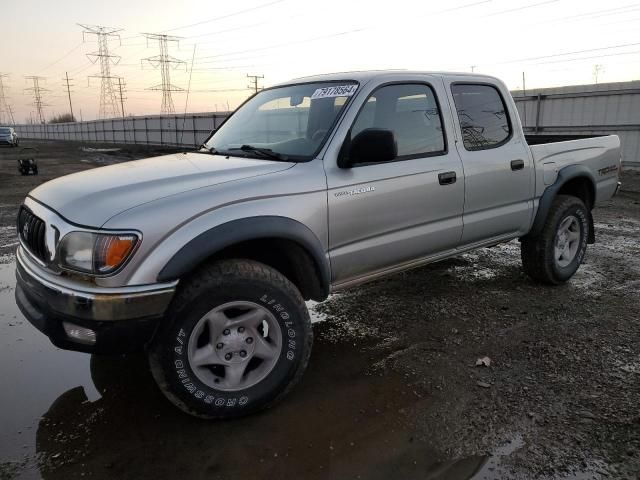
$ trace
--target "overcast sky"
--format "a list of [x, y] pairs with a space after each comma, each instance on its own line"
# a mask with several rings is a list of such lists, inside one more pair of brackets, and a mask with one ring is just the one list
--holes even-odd
[[[522, 88], [522, 71], [526, 74], [526, 88], [593, 83], [597, 68], [599, 82], [636, 80], [640, 75], [640, 3], [624, 0], [454, 0], [448, 3], [423, 0], [366, 1], [248, 0], [224, 1], [114, 0], [99, 2], [85, 0], [23, 1], [3, 2], [3, 24], [0, 33], [0, 73], [11, 74], [3, 80], [18, 123], [29, 117], [32, 99], [25, 91], [25, 74], [46, 76], [46, 116], [68, 112], [68, 103], [62, 80], [66, 71], [73, 80], [72, 98], [76, 115], [90, 120], [98, 115], [100, 82], [86, 77], [99, 73], [99, 65], [92, 65], [86, 55], [98, 49], [94, 38], [84, 37], [78, 23], [105, 25], [123, 29], [110, 43], [111, 52], [122, 57], [110, 74], [123, 77], [126, 84], [126, 113], [135, 115], [160, 113], [161, 92], [145, 90], [160, 83], [160, 72], [147, 63], [142, 69], [140, 59], [158, 54], [158, 43], [146, 42], [141, 32], [160, 32], [183, 37], [178, 43], [170, 43], [170, 54], [187, 62], [172, 73], [172, 84], [187, 89], [194, 45], [196, 49], [188, 111], [213, 111], [236, 107], [248, 94], [246, 74], [264, 75], [263, 86], [301, 76], [339, 71], [400, 68], [430, 70], [474, 71], [500, 76], [513, 89]], [[173, 93], [177, 113], [185, 110], [186, 93]]]

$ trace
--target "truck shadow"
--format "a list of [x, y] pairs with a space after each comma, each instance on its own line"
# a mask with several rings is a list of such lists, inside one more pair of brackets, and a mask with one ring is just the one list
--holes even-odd
[[399, 374], [375, 372], [369, 368], [385, 353], [350, 343], [332, 343], [322, 337], [323, 324], [315, 324], [317, 340], [308, 370], [301, 383], [285, 401], [265, 412], [234, 421], [206, 422], [182, 414], [166, 401], [155, 385], [143, 356], [91, 357], [91, 377], [102, 398], [89, 402], [83, 387], [72, 388], [57, 398], [40, 420], [36, 438], [37, 455], [41, 475], [49, 480], [87, 474], [94, 478], [166, 478], [180, 475], [185, 478], [297, 478], [434, 479], [471, 478], [486, 461], [485, 456], [445, 462], [425, 442], [417, 440], [404, 414], [406, 408], [419, 401]]

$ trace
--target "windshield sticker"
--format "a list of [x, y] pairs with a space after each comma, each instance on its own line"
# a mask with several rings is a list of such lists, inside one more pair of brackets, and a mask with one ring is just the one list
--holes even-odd
[[358, 86], [355, 83], [350, 85], [345, 85], [319, 88], [312, 94], [311, 99], [329, 98], [330, 97], [352, 96], [356, 91]]

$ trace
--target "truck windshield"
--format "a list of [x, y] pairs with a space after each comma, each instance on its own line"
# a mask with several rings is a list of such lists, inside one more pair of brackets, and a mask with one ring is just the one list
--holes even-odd
[[205, 148], [217, 153], [277, 160], [302, 161], [312, 159], [325, 141], [349, 99], [357, 90], [358, 84], [352, 81], [342, 82], [323, 82], [291, 85], [264, 90], [256, 95], [239, 108], [215, 133], [205, 144]]
[[11, 132], [11, 130], [7, 128], [0, 128], [0, 135], [9, 135]]

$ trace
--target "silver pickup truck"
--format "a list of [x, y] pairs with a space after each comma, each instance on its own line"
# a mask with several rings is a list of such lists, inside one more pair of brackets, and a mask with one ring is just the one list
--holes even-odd
[[500, 80], [482, 75], [397, 71], [344, 73], [303, 78], [263, 90], [249, 99], [196, 151], [128, 162], [62, 177], [40, 186], [29, 194], [19, 212], [16, 299], [24, 315], [56, 345], [64, 349], [101, 353], [147, 350], [153, 376], [168, 399], [184, 411], [207, 419], [248, 414], [278, 401], [298, 382], [309, 360], [313, 334], [305, 300], [321, 301], [335, 291], [482, 247], [520, 239], [524, 271], [534, 280], [551, 285], [567, 282], [577, 270], [594, 235], [592, 208], [616, 194], [621, 159], [619, 138], [609, 136], [528, 146], [511, 94]]

